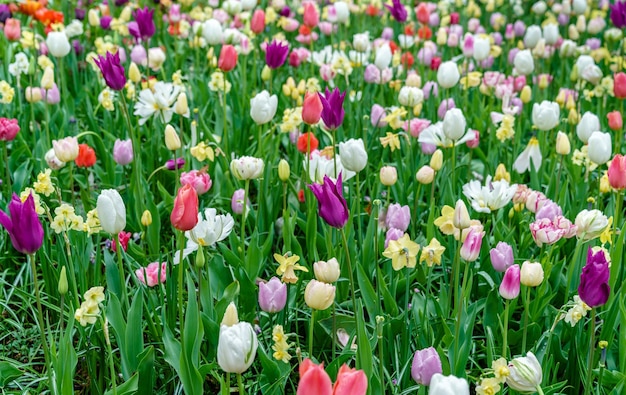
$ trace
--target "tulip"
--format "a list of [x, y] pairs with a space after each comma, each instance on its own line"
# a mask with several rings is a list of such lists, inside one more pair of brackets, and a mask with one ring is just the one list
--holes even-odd
[[283, 310], [286, 304], [287, 294], [287, 285], [279, 280], [277, 277], [273, 277], [267, 282], [259, 282], [259, 294], [258, 299], [261, 310], [270, 313], [275, 313]]
[[474, 228], [470, 228], [470, 230], [466, 237], [460, 250], [460, 254], [461, 258], [468, 262], [472, 262], [477, 259], [481, 248], [482, 242], [485, 232]]
[[222, 71], [227, 72], [231, 71], [235, 67], [237, 63], [238, 55], [236, 50], [233, 45], [229, 44], [222, 46], [218, 62], [218, 66]]
[[54, 72], [52, 68], [50, 67], [46, 67], [42, 76], [40, 84], [42, 89], [47, 90], [52, 89], [54, 85]]
[[164, 133], [165, 138], [165, 142], [167, 149], [171, 151], [175, 151], [181, 148], [181, 142], [177, 132], [172, 126], [168, 124], [165, 128]]
[[422, 103], [424, 99], [424, 95], [423, 91], [419, 88], [410, 86], [405, 86], [401, 88], [399, 94], [398, 101], [401, 105], [409, 107], [413, 107], [417, 105]]
[[564, 133], [560, 131], [557, 133], [556, 144], [556, 150], [557, 154], [562, 155], [567, 155], [571, 152], [571, 147], [569, 139], [567, 135], [567, 134]]
[[367, 164], [368, 156], [362, 139], [351, 139], [347, 141], [339, 143], [339, 151], [341, 162], [344, 168], [350, 171], [357, 172], [357, 173], [363, 170]]
[[130, 164], [133, 160], [133, 151], [132, 142], [130, 139], [126, 140], [122, 140], [116, 139], [113, 150], [113, 157], [115, 162], [120, 165], [124, 166]]
[[[231, 208], [233, 212], [234, 213], [240, 215], [243, 213], [243, 207], [245, 195], [245, 190], [243, 189], [237, 189], [233, 194], [231, 200]], [[246, 213], [250, 211], [246, 210]], [[249, 201], [248, 204], [249, 206]]]
[[135, 272], [138, 280], [149, 287], [153, 287], [157, 285], [166, 281], [167, 263], [165, 262], [160, 263], [158, 262], [151, 262], [147, 267], [138, 269]]
[[533, 25], [528, 27], [524, 36], [523, 40], [525, 47], [533, 49], [537, 44], [541, 38], [542, 32], [540, 26]]
[[496, 247], [491, 249], [490, 252], [491, 263], [495, 270], [499, 272], [505, 272], [509, 267], [513, 265], [514, 259], [512, 247], [508, 243], [500, 241], [496, 246]]
[[32, 103], [36, 103], [42, 100], [43, 96], [43, 92], [44, 90], [38, 87], [27, 87], [25, 90], [25, 98], [27, 102]]
[[446, 61], [441, 64], [437, 72], [437, 81], [439, 86], [443, 88], [448, 89], [454, 87], [458, 82], [460, 78], [460, 74], [456, 63], [452, 61]]
[[222, 370], [229, 373], [243, 373], [250, 367], [255, 358], [258, 345], [257, 336], [251, 324], [247, 322], [241, 322], [231, 326], [221, 325], [220, 329], [217, 352], [217, 361]]
[[609, 268], [609, 264], [605, 252], [601, 249], [594, 253], [591, 247], [588, 250], [586, 265], [583, 267], [578, 290], [581, 300], [591, 307], [595, 307], [603, 305], [607, 302], [610, 294], [609, 277], [610, 273]]
[[315, 276], [317, 280], [326, 283], [332, 283], [338, 280], [340, 276], [340, 271], [339, 264], [336, 258], [332, 258], [327, 261], [319, 261], [314, 263], [313, 265]]
[[212, 185], [212, 181], [209, 175], [206, 171], [200, 170], [192, 170], [188, 172], [183, 172], [180, 177], [180, 181], [181, 185], [191, 185], [196, 191], [199, 196], [209, 191]]
[[312, 1], [308, 1], [303, 3], [304, 8], [303, 17], [303, 21], [304, 25], [312, 29], [312, 28], [316, 27], [319, 23], [319, 17], [320, 19], [319, 13], [315, 5]]
[[542, 267], [539, 262], [535, 262], [525, 261], [522, 265], [520, 272], [520, 280], [521, 284], [530, 287], [535, 287], [539, 285], [543, 282], [544, 276], [544, 272]]
[[108, 87], [114, 90], [119, 91], [125, 87], [126, 81], [124, 68], [121, 66], [120, 61], [119, 50], [114, 55], [107, 51], [106, 56], [98, 56], [94, 61], [99, 68]]
[[258, 158], [247, 156], [243, 156], [237, 159], [233, 159], [230, 164], [230, 169], [232, 173], [237, 179], [242, 180], [248, 180], [260, 178], [263, 173], [264, 167], [264, 161]]
[[251, 117], [257, 125], [261, 125], [270, 122], [276, 114], [278, 99], [276, 95], [270, 95], [268, 91], [263, 90], [250, 100], [250, 115]]
[[283, 182], [287, 182], [290, 176], [290, 168], [289, 164], [285, 159], [281, 159], [279, 162], [278, 167], [278, 171], [279, 179]]
[[432, 377], [436, 374], [442, 374], [442, 364], [439, 355], [434, 347], [429, 347], [415, 352], [411, 369], [411, 376], [418, 384], [427, 386], [430, 385]]
[[407, 230], [410, 223], [411, 218], [410, 209], [408, 205], [402, 206], [399, 204], [391, 204], [388, 208], [385, 217], [385, 224], [387, 228], [393, 228], [398, 229], [403, 232]]
[[257, 9], [253, 14], [250, 23], [250, 30], [257, 35], [261, 33], [265, 30], [265, 13], [263, 10]]
[[520, 51], [515, 55], [514, 62], [515, 69], [522, 75], [530, 75], [534, 70], [534, 63], [531, 51], [527, 49], [527, 50]]
[[394, 18], [397, 21], [401, 23], [405, 22], [407, 19], [407, 12], [405, 7], [400, 0], [392, 0], [392, 5], [390, 6], [386, 4], [383, 5], [390, 11], [390, 13]]
[[67, 137], [60, 140], [53, 140], [53, 146], [56, 157], [60, 160], [64, 162], [70, 162], [75, 160], [78, 155], [79, 149], [77, 139], [76, 137]]
[[578, 123], [576, 130], [577, 135], [583, 143], [587, 144], [590, 137], [592, 133], [601, 129], [600, 125], [600, 121], [598, 117], [594, 114], [590, 112], [585, 112]]
[[296, 395], [308, 395], [312, 394], [319, 395], [333, 395], [332, 383], [330, 378], [323, 368], [323, 363], [319, 365], [314, 364], [311, 360], [307, 358], [300, 364], [299, 369], [300, 379]]
[[63, 32], [57, 32], [53, 31], [48, 34], [46, 41], [46, 45], [50, 54], [55, 57], [59, 58], [64, 57], [69, 54], [71, 50], [71, 46], [68, 39], [67, 35]]
[[455, 208], [453, 219], [453, 226], [458, 229], [462, 230], [471, 227], [471, 222], [467, 208], [463, 200], [458, 199], [456, 203]]
[[612, 141], [610, 133], [605, 133], [598, 131], [595, 132], [593, 132], [589, 138], [588, 147], [588, 156], [591, 161], [599, 165], [606, 163], [610, 159], [612, 152]]
[[266, 62], [267, 66], [271, 69], [276, 69], [282, 66], [285, 62], [287, 58], [289, 51], [289, 46], [280, 42], [273, 40], [266, 48]]
[[619, 99], [625, 99], [626, 97], [626, 73], [622, 72], [621, 72], [614, 74], [614, 82], [613, 86], [614, 92], [615, 97]]
[[474, 38], [474, 46], [473, 55], [472, 55], [475, 60], [479, 62], [483, 61], [488, 58], [491, 46], [489, 38], [484, 38], [479, 36]]
[[622, 132], [623, 126], [623, 121], [621, 113], [618, 111], [612, 111], [607, 114], [608, 124], [609, 128], [614, 131], [618, 132]]
[[308, 185], [309, 188], [313, 193], [318, 201], [319, 207], [319, 214], [326, 223], [335, 228], [342, 228], [346, 223], [348, 219], [348, 209], [346, 200], [343, 196], [342, 181], [342, 173], [339, 173], [336, 184], [325, 174], [322, 185], [316, 183]]
[[141, 217], [141, 224], [145, 227], [147, 227], [152, 224], [152, 215], [150, 211], [148, 210], [144, 210]]
[[548, 131], [554, 128], [559, 124], [560, 120], [560, 109], [558, 103], [554, 102], [547, 101], [543, 101], [540, 103], [534, 103], [532, 111], [532, 119], [533, 125], [537, 127], [540, 131]]
[[299, 136], [297, 141], [296, 146], [299, 152], [306, 154], [315, 151], [319, 145], [319, 141], [312, 132], [306, 132]]
[[374, 63], [377, 68], [382, 71], [388, 68], [390, 63], [392, 59], [392, 54], [391, 49], [388, 44], [384, 44], [376, 51], [376, 55]]
[[397, 181], [398, 177], [397, 174], [397, 170], [395, 167], [391, 166], [383, 166], [380, 170], [380, 179], [382, 184], [389, 187], [394, 185]]
[[575, 224], [577, 228], [577, 232], [576, 233], [578, 238], [584, 240], [591, 240], [599, 236], [605, 230], [608, 225], [608, 219], [601, 211], [596, 209], [590, 210], [585, 209], [578, 213], [575, 219]]
[[130, 34], [137, 39], [147, 40], [154, 35], [156, 30], [155, 25], [153, 18], [154, 9], [150, 9], [147, 7], [142, 8], [144, 9], [139, 8], [134, 11], [133, 14], [135, 21], [129, 22], [128, 25], [128, 29]]
[[535, 356], [532, 352], [528, 352], [526, 357], [518, 357], [512, 360], [509, 364], [509, 374], [506, 379], [508, 386], [517, 391], [525, 393], [534, 393], [540, 385], [542, 380], [542, 369], [540, 364]]
[[42, 225], [35, 209], [35, 201], [31, 192], [23, 203], [18, 196], [14, 193], [7, 207], [10, 217], [6, 212], [0, 210], [0, 224], [8, 231], [13, 247], [18, 251], [25, 254], [33, 254], [42, 246], [44, 234]]
[[302, 108], [302, 118], [303, 122], [309, 125], [313, 125], [317, 124], [320, 120], [323, 109], [323, 105], [319, 95], [315, 93], [306, 92]]
[[430, 166], [429, 165], [425, 165], [420, 168], [416, 174], [416, 180], [420, 183], [426, 185], [432, 183], [434, 179], [435, 174], [435, 170]]
[[343, 108], [343, 104], [346, 92], [341, 93], [337, 87], [331, 92], [326, 88], [325, 94], [318, 93], [323, 108], [321, 113], [321, 117], [327, 128], [333, 130], [338, 128], [343, 122], [345, 113]]
[[90, 147], [86, 144], [79, 144], [79, 151], [78, 155], [75, 160], [76, 165], [83, 168], [90, 167], [94, 165], [96, 161], [96, 157], [94, 149]]
[[455, 108], [448, 110], [444, 116], [443, 125], [443, 132], [446, 137], [451, 140], [456, 141], [465, 135], [466, 129], [466, 120], [461, 109]]
[[102, 191], [97, 200], [97, 213], [103, 230], [113, 235], [118, 235], [126, 227], [126, 209], [123, 201], [118, 191], [114, 189], [108, 189]]
[[510, 300], [517, 298], [519, 296], [520, 288], [520, 269], [519, 265], [515, 264], [507, 268], [504, 275], [503, 279], [499, 288], [499, 292], [501, 296], [505, 299]]
[[21, 23], [19, 19], [11, 18], [7, 18], [4, 24], [3, 32], [8, 41], [15, 41], [20, 39], [21, 35]]
[[310, 280], [305, 289], [304, 295], [305, 303], [311, 308], [317, 310], [325, 310], [333, 304], [335, 298], [336, 286], [316, 280]]
[[368, 379], [363, 370], [358, 370], [350, 367], [344, 363], [340, 368], [338, 372], [336, 381], [333, 387], [333, 395], [364, 395], [367, 393], [368, 383]]
[[183, 231], [188, 231], [193, 229], [198, 222], [198, 204], [199, 206], [197, 191], [190, 185], [185, 185], [180, 188], [174, 201], [174, 206], [170, 218], [172, 225], [177, 229]]
[[176, 102], [174, 112], [177, 114], [188, 118], [190, 114], [188, 103], [187, 94], [186, 96], [185, 92], [181, 92], [178, 96]]
[[616, 154], [611, 161], [608, 171], [608, 177], [609, 183], [612, 188], [621, 190], [626, 189], [626, 157], [620, 154]]
[[344, 1], [336, 1], [334, 3], [336, 22], [345, 24], [349, 20], [350, 16], [350, 11], [348, 7], [348, 4]]
[[12, 141], [16, 136], [20, 129], [17, 119], [10, 119], [2, 117], [0, 119], [0, 141]]
[[430, 388], [428, 394], [431, 395], [468, 395], [470, 394], [468, 382], [462, 378], [458, 378], [454, 376], [444, 376], [439, 373], [435, 373], [430, 380]]

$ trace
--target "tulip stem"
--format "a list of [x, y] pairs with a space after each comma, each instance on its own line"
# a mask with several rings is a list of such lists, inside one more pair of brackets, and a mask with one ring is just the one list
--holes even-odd
[[6, 180], [8, 188], [7, 199], [11, 199], [12, 188], [11, 179], [11, 173], [9, 167], [8, 147], [8, 142], [4, 141], [6, 142], [3, 145], [3, 153], [6, 172]]
[[352, 297], [353, 310], [355, 315], [355, 320], [357, 315], [356, 312], [356, 295], [353, 276], [352, 266], [350, 256], [349, 247], [346, 236], [344, 228], [341, 228], [341, 232], [344, 245], [346, 253], [346, 261], [348, 268], [350, 284]]
[[263, 145], [262, 134], [263, 136], [262, 125], [260, 124], [257, 125], [258, 131], [258, 147], [259, 157], [262, 158], [263, 158]]
[[[229, 157], [228, 142], [228, 136], [227, 127], [228, 129], [227, 115], [226, 92], [224, 91], [222, 95], [222, 99], [223, 119], [223, 130], [222, 137], [224, 149], [224, 152], [227, 158]], [[226, 76], [223, 77], [226, 78]]]
[[[122, 102], [121, 106], [127, 122], [129, 135], [132, 143], [133, 159], [134, 163], [133, 170], [135, 177], [136, 189], [135, 193], [138, 195], [135, 198], [139, 200], [140, 204], [139, 207], [143, 206], [142, 189], [140, 180], [141, 174], [141, 162], [138, 139], [136, 137], [134, 131], [132, 127], [131, 119], [129, 114], [126, 100], [124, 94], [120, 93], [120, 95]], [[177, 166], [175, 160], [175, 168]], [[135, 207], [138, 207], [137, 203]]]
[[124, 304], [128, 307], [128, 301], [126, 295], [125, 282], [125, 278], [121, 250], [122, 250], [122, 246], [119, 239], [119, 235], [114, 235], [114, 241], [116, 244], [116, 251], [118, 263], [118, 268], [120, 280], [120, 292], [119, 296]]
[[[509, 311], [510, 303], [509, 299], [506, 299], [505, 302], [504, 316], [503, 335], [503, 340], [502, 357], [506, 359], [507, 358], [508, 340], [508, 325]], [[524, 336], [526, 333], [526, 326], [524, 326]]]
[[595, 329], [596, 313], [596, 309], [592, 307], [591, 314], [589, 333], [590, 342], [589, 345], [589, 356], [585, 384], [584, 389], [585, 387], [584, 393], [588, 394], [592, 393], [593, 382], [592, 373], [594, 359], [595, 345]]
[[184, 232], [181, 231], [179, 238], [180, 251], [179, 255], [178, 274], [178, 303], [179, 317], [181, 344], [184, 344], [183, 338], [184, 334], [183, 327], [184, 322], [183, 307], [183, 277], [184, 253], [183, 255], [184, 247]]
[[455, 175], [456, 169], [456, 145], [453, 145], [452, 150], [452, 158], [451, 156], [452, 164], [451, 178], [452, 182], [452, 196], [456, 196], [456, 179]]
[[37, 273], [35, 261], [35, 253], [28, 255], [31, 264], [31, 268], [33, 277], [33, 285], [35, 290], [35, 294], [37, 309], [38, 319], [37, 319], [40, 331], [42, 346], [44, 351], [44, 355], [46, 370], [48, 375], [49, 385], [52, 386], [53, 384], [51, 372], [50, 367], [50, 353], [46, 339], [44, 323], [43, 314], [41, 303], [41, 299], [40, 295], [38, 282], [37, 277]]
[[247, 214], [247, 207], [250, 179], [245, 180], [245, 185], [243, 201], [242, 215], [241, 228], [241, 253], [242, 265], [246, 268], [245, 261], [245, 235], [246, 227], [245, 229]]
[[524, 316], [523, 327], [522, 348], [522, 353], [526, 352], [527, 329], [529, 312], [530, 304], [530, 287], [526, 286], [524, 297], [525, 297], [523, 302], [524, 304]]
[[357, 172], [356, 175], [356, 188], [357, 210], [356, 214], [357, 220], [357, 232], [359, 239], [359, 247], [362, 248], [363, 246], [362, 224], [361, 217], [361, 202], [360, 191], [359, 172]]
[[[569, 294], [573, 278], [573, 274], [578, 266], [578, 262], [580, 259], [580, 253], [582, 246], [585, 242], [585, 232], [581, 236], [577, 241], [572, 260], [569, 265], [568, 271], [568, 277], [567, 286], [564, 291], [565, 295], [563, 305], [567, 304], [569, 300]], [[580, 273], [580, 270], [577, 271]]]
[[308, 344], [308, 350], [309, 358], [312, 358], [313, 342], [314, 328], [315, 314], [316, 310], [312, 308], [311, 313], [310, 326]]
[[[104, 337], [107, 349], [109, 356], [109, 361], [110, 379], [112, 383], [112, 391], [114, 395], [117, 395], [116, 376], [112, 349], [108, 335]], [[108, 331], [105, 327], [107, 324], [105, 320], [101, 317], [100, 318], [101, 324], [106, 335]]]
[[242, 378], [242, 374], [240, 373], [238, 373], [237, 376], [237, 380], [238, 384], [239, 392], [240, 395], [244, 395], [245, 394], [243, 382]]

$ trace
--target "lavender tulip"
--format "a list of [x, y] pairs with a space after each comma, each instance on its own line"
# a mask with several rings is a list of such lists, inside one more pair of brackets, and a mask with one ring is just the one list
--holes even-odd
[[23, 203], [16, 194], [13, 194], [12, 200], [8, 205], [8, 209], [10, 216], [0, 210], [0, 223], [8, 232], [12, 243], [15, 249], [25, 254], [33, 254], [42, 246], [44, 233], [42, 225], [35, 209], [34, 198], [31, 193]]
[[105, 56], [99, 56], [94, 61], [101, 71], [107, 85], [110, 88], [118, 91], [123, 89], [126, 83], [125, 71], [120, 62], [119, 52], [112, 54], [108, 51]]
[[496, 271], [500, 272], [504, 272], [513, 264], [514, 258], [512, 248], [508, 243], [504, 242], [499, 242], [495, 248], [490, 249], [490, 256], [492, 265]]
[[289, 46], [280, 42], [273, 40], [266, 48], [266, 62], [268, 67], [272, 69], [276, 69], [282, 66], [285, 62], [287, 58], [289, 51]]
[[588, 252], [586, 265], [582, 269], [581, 279], [578, 291], [581, 300], [591, 307], [595, 307], [603, 305], [607, 302], [610, 292], [610, 288], [608, 283], [609, 277], [609, 265], [604, 250], [601, 249], [595, 253], [589, 247]]
[[281, 311], [285, 307], [287, 295], [287, 286], [276, 277], [272, 277], [269, 282], [259, 282], [259, 304], [262, 310], [269, 313], [275, 313]]
[[434, 347], [430, 347], [415, 352], [411, 369], [411, 377], [419, 384], [429, 386], [432, 376], [437, 373], [442, 374], [442, 366], [440, 358]]
[[130, 164], [133, 160], [133, 148], [131, 139], [123, 140], [116, 139], [113, 150], [113, 157], [115, 162], [120, 165], [123, 166]]
[[408, 205], [402, 206], [399, 204], [392, 204], [388, 207], [385, 218], [385, 223], [387, 228], [394, 228], [398, 229], [403, 232], [405, 232], [410, 224], [411, 216], [410, 209]]
[[340, 172], [336, 184], [328, 176], [324, 176], [323, 184], [312, 184], [308, 186], [318, 200], [319, 206], [319, 214], [326, 223], [335, 228], [342, 228], [346, 223], [348, 219], [348, 209], [346, 200], [343, 196], [342, 183], [342, 175]]
[[346, 92], [341, 93], [337, 87], [331, 92], [326, 88], [325, 94], [318, 93], [319, 96], [322, 102], [323, 109], [322, 110], [321, 117], [327, 128], [333, 130], [338, 128], [343, 122], [345, 113], [343, 108], [343, 104]]

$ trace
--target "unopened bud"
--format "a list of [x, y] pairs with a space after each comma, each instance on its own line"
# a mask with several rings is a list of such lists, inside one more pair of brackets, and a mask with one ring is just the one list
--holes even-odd
[[568, 136], [564, 133], [560, 131], [557, 133], [556, 144], [556, 150], [557, 154], [562, 155], [567, 155], [571, 152], [571, 147], [570, 142]]
[[188, 102], [186, 94], [183, 92], [184, 93], [180, 93], [177, 99], [175, 107], [175, 113], [182, 116], [183, 115], [188, 115], [189, 111]]
[[431, 167], [427, 165], [425, 165], [420, 168], [416, 174], [416, 180], [422, 184], [426, 185], [432, 183], [434, 179], [435, 174], [435, 170]]
[[237, 309], [234, 303], [232, 302], [231, 302], [226, 309], [221, 325], [231, 326], [235, 325], [239, 322]]
[[437, 149], [433, 154], [430, 161], [430, 166], [433, 170], [438, 171], [441, 169], [443, 162], [443, 153], [441, 149]]
[[203, 250], [201, 246], [198, 249], [195, 262], [196, 267], [201, 268], [203, 268], [205, 264], [205, 258]]
[[286, 182], [289, 179], [290, 175], [290, 168], [289, 164], [285, 159], [281, 159], [279, 162], [278, 167], [278, 172], [279, 178], [282, 182]]
[[141, 74], [139, 70], [137, 64], [133, 63], [132, 61], [129, 67], [129, 79], [135, 84], [141, 81]]
[[58, 291], [60, 295], [64, 295], [67, 294], [68, 290], [68, 283], [66, 271], [66, 267], [64, 266], [63, 266], [60, 273], [58, 285]]
[[141, 220], [141, 224], [145, 227], [147, 227], [152, 224], [152, 215], [150, 211], [149, 210], [145, 210], [142, 215]]
[[172, 126], [168, 124], [165, 129], [165, 142], [167, 149], [173, 151], [177, 150], [181, 148], [181, 142], [177, 132], [176, 131]]

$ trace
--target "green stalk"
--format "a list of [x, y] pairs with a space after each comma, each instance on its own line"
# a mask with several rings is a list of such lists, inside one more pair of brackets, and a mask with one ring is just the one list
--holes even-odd
[[357, 172], [356, 175], [356, 187], [357, 209], [356, 215], [357, 219], [357, 230], [359, 241], [359, 247], [362, 248], [363, 246], [362, 224], [361, 217], [361, 202], [360, 191], [359, 172]]
[[122, 303], [128, 307], [128, 300], [126, 292], [126, 285], [123, 264], [121, 252], [122, 248], [118, 235], [114, 235], [114, 241], [116, 244], [116, 249], [118, 264], [118, 268], [120, 279], [120, 298], [122, 298]]
[[3, 149], [4, 161], [6, 169], [6, 180], [8, 188], [8, 193], [7, 195], [9, 200], [11, 197], [12, 190], [11, 177], [11, 173], [9, 167], [8, 147], [8, 142], [3, 143]]
[[[230, 154], [228, 147], [228, 134], [227, 129], [228, 125], [227, 118], [226, 92], [224, 91], [222, 95], [222, 99], [223, 121], [223, 130], [222, 137], [225, 155], [228, 158]], [[223, 77], [226, 79], [226, 76]]]
[[346, 260], [348, 268], [350, 284], [352, 297], [353, 310], [356, 318], [357, 314], [356, 313], [356, 295], [351, 260], [349, 251], [349, 247], [346, 236], [344, 228], [341, 228], [341, 233], [344, 245], [346, 252]]
[[106, 327], [106, 322], [101, 316], [100, 319], [103, 329], [105, 332], [105, 342], [107, 346], [107, 350], [109, 358], [110, 377], [112, 384], [112, 390], [114, 395], [117, 395], [116, 375], [115, 371], [113, 353], [109, 337], [108, 336], [108, 330]]
[[309, 358], [311, 358], [312, 357], [313, 343], [314, 327], [315, 315], [315, 309], [311, 309], [311, 317], [310, 321], [308, 345]]
[[242, 265], [245, 260], [245, 233], [246, 229], [245, 228], [247, 213], [247, 205], [249, 190], [249, 186], [250, 180], [245, 180], [245, 185], [242, 214], [241, 231], [241, 253]]
[[523, 327], [522, 348], [522, 352], [523, 354], [526, 350], [527, 330], [528, 323], [528, 319], [530, 306], [529, 300], [530, 302], [530, 287], [527, 286], [525, 290], [524, 297], [525, 295], [524, 302], [524, 310]]
[[[505, 301], [504, 319], [503, 332], [503, 340], [502, 357], [506, 359], [507, 358], [508, 340], [508, 324], [509, 312], [510, 302], [507, 298]], [[524, 328], [524, 336], [526, 333], [525, 331], [526, 327], [524, 327]]]
[[452, 150], [452, 170], [451, 174], [452, 186], [452, 197], [456, 196], [456, 179], [455, 175], [456, 169], [456, 145], [453, 145]]
[[179, 317], [181, 344], [184, 344], [183, 338], [184, 334], [183, 325], [184, 327], [183, 292], [183, 269], [184, 261], [183, 257], [184, 245], [184, 232], [181, 231], [179, 238], [180, 251], [179, 255], [179, 259], [178, 284], [178, 303]]
[[589, 353], [587, 371], [585, 385], [584, 394], [591, 394], [593, 385], [592, 378], [592, 372], [594, 359], [595, 345], [595, 329], [596, 313], [596, 309], [592, 307], [591, 314], [591, 319], [589, 331], [589, 337], [590, 341], [589, 346]]
[[242, 374], [240, 373], [237, 374], [237, 378], [239, 393], [240, 395], [244, 395], [245, 394], [244, 387], [242, 379]]
[[52, 377], [52, 373], [50, 367], [50, 353], [47, 342], [46, 338], [43, 314], [41, 303], [41, 299], [40, 295], [38, 282], [37, 277], [37, 273], [35, 261], [35, 253], [28, 255], [31, 264], [31, 268], [33, 277], [33, 285], [35, 289], [35, 295], [38, 315], [37, 319], [40, 331], [42, 345], [44, 352], [44, 356], [46, 369], [50, 386], [52, 386], [53, 381]]

